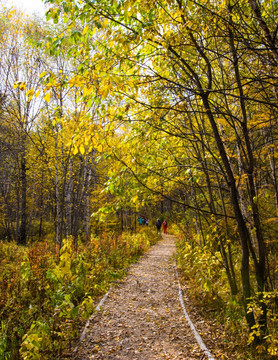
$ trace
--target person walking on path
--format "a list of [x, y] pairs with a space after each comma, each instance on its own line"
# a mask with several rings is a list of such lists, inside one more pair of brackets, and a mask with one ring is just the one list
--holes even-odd
[[166, 220], [165, 218], [162, 224], [164, 233], [165, 234], [167, 234], [167, 227], [168, 225]]
[[160, 233], [161, 231], [161, 223], [160, 219], [157, 219], [156, 224], [157, 229], [157, 233]]

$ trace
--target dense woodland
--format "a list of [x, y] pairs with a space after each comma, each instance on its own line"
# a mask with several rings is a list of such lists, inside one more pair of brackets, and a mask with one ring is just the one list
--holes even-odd
[[[25, 16], [13, 9], [1, 7], [0, 80], [1, 131], [0, 136], [0, 309], [1, 319], [0, 340], [0, 359], [56, 359], [78, 334], [80, 324], [93, 310], [95, 299], [107, 289], [112, 281], [122, 275], [127, 266], [160, 237], [150, 233], [157, 217], [169, 219], [171, 233], [177, 236], [177, 260], [185, 281], [192, 278], [192, 301], [206, 309], [213, 309], [217, 319], [242, 348], [250, 346], [239, 358], [251, 359], [247, 353], [254, 351], [262, 358], [278, 355], [277, 307], [278, 303], [277, 243], [278, 229], [278, 156], [277, 152], [278, 80], [278, 2], [268, 0], [216, 0], [210, 1], [172, 0], [151, 1], [145, 0], [48, 0], [46, 19]], [[150, 228], [139, 228], [137, 218], [141, 215], [150, 217]]]

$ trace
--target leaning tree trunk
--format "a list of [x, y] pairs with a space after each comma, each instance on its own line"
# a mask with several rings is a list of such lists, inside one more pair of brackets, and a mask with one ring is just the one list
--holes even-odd
[[233, 31], [232, 32], [233, 24], [231, 13], [231, 8], [229, 8], [229, 34], [230, 46], [232, 57], [232, 61], [235, 78], [239, 95], [239, 99], [242, 118], [240, 124], [243, 137], [243, 145], [245, 145], [245, 171], [248, 180], [249, 200], [254, 228], [254, 232], [256, 236], [256, 242], [257, 250], [256, 252], [249, 237], [248, 244], [254, 262], [257, 286], [259, 297], [259, 301], [261, 308], [261, 313], [259, 319], [259, 324], [263, 332], [265, 332], [267, 326], [266, 307], [263, 300], [263, 293], [265, 289], [266, 257], [265, 250], [265, 246], [257, 202], [256, 190], [255, 190], [254, 167], [253, 151], [251, 145], [250, 132], [247, 126], [247, 112], [245, 102], [244, 90], [243, 89], [239, 67], [239, 59], [237, 53]]
[[207, 93], [203, 93], [202, 96], [203, 103], [213, 131], [215, 140], [224, 166], [225, 167], [228, 183], [230, 190], [230, 198], [233, 208], [238, 230], [241, 246], [241, 277], [244, 301], [245, 315], [250, 331], [255, 324], [255, 320], [253, 312], [248, 312], [248, 304], [250, 300], [251, 294], [250, 276], [249, 255], [249, 248], [250, 238], [248, 230], [239, 205], [239, 197], [234, 176], [222, 141], [212, 112], [210, 106]]

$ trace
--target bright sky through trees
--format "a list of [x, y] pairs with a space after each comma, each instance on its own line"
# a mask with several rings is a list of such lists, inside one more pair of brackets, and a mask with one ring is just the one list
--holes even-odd
[[41, 15], [44, 15], [45, 11], [45, 7], [43, 1], [41, 0], [5, 0], [3, 1], [4, 5], [17, 7], [19, 9], [30, 15], [34, 13], [37, 13]]

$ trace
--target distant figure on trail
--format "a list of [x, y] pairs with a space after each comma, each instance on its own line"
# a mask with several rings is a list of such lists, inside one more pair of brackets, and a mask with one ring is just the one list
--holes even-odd
[[162, 224], [164, 233], [165, 234], [167, 234], [167, 227], [168, 225], [166, 220], [165, 218]]
[[149, 224], [149, 219], [147, 217], [145, 222], [146, 226], [150, 225]]
[[143, 218], [141, 217], [138, 218], [139, 225], [143, 225]]
[[156, 224], [157, 229], [157, 233], [160, 233], [161, 231], [161, 223], [160, 219], [157, 219]]

